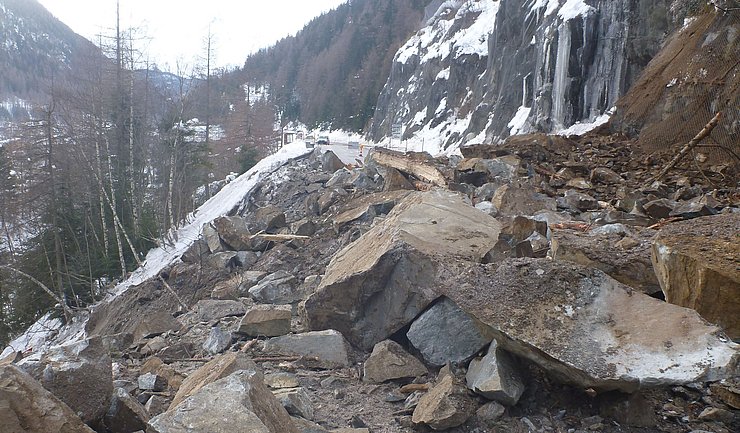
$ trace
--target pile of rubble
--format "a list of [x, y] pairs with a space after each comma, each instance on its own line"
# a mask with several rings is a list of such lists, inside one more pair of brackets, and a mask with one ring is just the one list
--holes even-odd
[[662, 182], [650, 179], [656, 172], [629, 154], [629, 146], [597, 135], [575, 139], [539, 135], [514, 137], [504, 145], [464, 148], [464, 157], [438, 158], [376, 149], [361, 167], [346, 167], [329, 151], [288, 162], [251, 194], [232, 215], [219, 218], [203, 228], [202, 237], [168, 270], [89, 313], [87, 340], [26, 357], [16, 354], [0, 365], [0, 417], [9, 432], [257, 432], [390, 432], [423, 431], [482, 432], [690, 431], [727, 432], [740, 430], [740, 350], [733, 340], [740, 338], [740, 208], [731, 165], [672, 171]]

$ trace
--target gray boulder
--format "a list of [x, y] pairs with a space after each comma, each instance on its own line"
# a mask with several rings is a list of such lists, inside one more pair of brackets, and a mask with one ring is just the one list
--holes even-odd
[[265, 277], [247, 291], [255, 301], [262, 303], [277, 304], [289, 304], [302, 299], [300, 291], [296, 290], [297, 282], [294, 276], [285, 271], [281, 270]]
[[209, 335], [202, 345], [203, 350], [213, 355], [220, 353], [227, 349], [231, 343], [232, 337], [230, 332], [224, 332], [218, 325], [211, 328]]
[[453, 302], [447, 298], [443, 298], [414, 321], [406, 335], [411, 343], [422, 355], [427, 363], [438, 366], [442, 366], [448, 363], [459, 363], [472, 357], [490, 342], [493, 337], [492, 330], [462, 310]]
[[492, 217], [466, 204], [460, 195], [442, 191], [431, 191], [424, 193], [411, 193], [393, 208], [385, 220], [371, 228], [367, 233], [334, 256], [319, 287], [305, 302], [305, 313], [310, 329], [337, 329], [355, 345], [368, 350], [410, 322], [438, 297], [434, 280], [437, 267], [434, 256], [478, 261], [493, 247], [499, 234], [500, 224]]
[[39, 359], [26, 358], [17, 364], [35, 378], [47, 389], [77, 413], [84, 422], [89, 423], [101, 419], [108, 409], [110, 398], [113, 392], [112, 365], [111, 358], [99, 337], [53, 347]]
[[202, 322], [208, 322], [220, 320], [226, 317], [243, 315], [246, 311], [246, 307], [242, 302], [233, 300], [201, 300], [195, 305], [194, 309], [197, 319]]
[[104, 418], [105, 427], [112, 433], [133, 433], [141, 430], [145, 430], [149, 417], [147, 411], [138, 400], [134, 398], [123, 388], [116, 388], [111, 399], [111, 404]]
[[314, 420], [314, 410], [309, 396], [305, 389], [298, 387], [299, 388], [280, 389], [273, 391], [273, 393], [277, 399], [285, 408], [290, 415], [299, 416], [309, 420]]
[[485, 357], [473, 359], [469, 366], [466, 378], [468, 388], [490, 400], [495, 400], [507, 405], [512, 406], [516, 404], [524, 391], [525, 387], [515, 362], [510, 355], [500, 348], [496, 340], [492, 340]]
[[286, 227], [286, 218], [281, 208], [272, 205], [268, 205], [257, 210], [254, 214], [253, 228], [255, 232], [266, 231], [270, 231], [281, 228]]
[[254, 369], [238, 371], [224, 378], [205, 386], [170, 410], [150, 420], [147, 432], [158, 433], [204, 432], [214, 433], [230, 433], [238, 431], [261, 433], [299, 433], [287, 412], [265, 386], [260, 373]]
[[317, 331], [298, 334], [286, 335], [270, 339], [265, 342], [264, 351], [270, 353], [289, 354], [303, 356], [314, 359], [321, 366], [327, 368], [345, 367], [350, 365], [348, 353], [349, 349], [348, 343], [340, 333], [334, 330], [327, 330], [323, 331]]

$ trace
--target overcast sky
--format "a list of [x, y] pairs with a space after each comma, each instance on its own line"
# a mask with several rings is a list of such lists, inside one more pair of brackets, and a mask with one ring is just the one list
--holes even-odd
[[[192, 64], [197, 56], [202, 56], [205, 51], [204, 42], [210, 25], [215, 44], [215, 65], [220, 66], [241, 66], [249, 53], [271, 45], [283, 37], [294, 34], [313, 18], [343, 3], [347, 0], [120, 0], [122, 27], [140, 28], [151, 40], [139, 42], [160, 68], [174, 71], [176, 62], [179, 58], [186, 64]], [[110, 34], [115, 26], [116, 0], [39, 0], [49, 11], [79, 34], [95, 42], [99, 33]]]

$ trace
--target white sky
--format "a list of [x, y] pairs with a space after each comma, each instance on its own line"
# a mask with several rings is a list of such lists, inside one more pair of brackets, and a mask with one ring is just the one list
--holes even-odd
[[[347, 0], [120, 0], [122, 28], [132, 27], [140, 29], [150, 40], [139, 42], [140, 48], [147, 52], [151, 61], [155, 62], [161, 69], [174, 71], [176, 62], [180, 60], [184, 64], [193, 64], [198, 56], [205, 56], [205, 41], [210, 26], [214, 39], [215, 66], [242, 66], [247, 55], [261, 48], [270, 46], [283, 37], [294, 34], [313, 18], [345, 2]], [[97, 43], [97, 34], [112, 34], [115, 24], [116, 0], [38, 0], [48, 10], [77, 33]]]

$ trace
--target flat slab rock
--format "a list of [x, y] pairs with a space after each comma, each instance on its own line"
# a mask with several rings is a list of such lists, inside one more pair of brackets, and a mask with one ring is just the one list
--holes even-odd
[[740, 358], [739, 346], [725, 339], [716, 327], [703, 320], [695, 311], [670, 304], [639, 293], [613, 279], [599, 270], [543, 259], [510, 259], [496, 266], [452, 261], [438, 274], [439, 285], [456, 304], [492, 328], [503, 347], [510, 352], [534, 361], [563, 381], [583, 387], [604, 390], [616, 389], [630, 392], [640, 387], [692, 382], [704, 380], [710, 381], [737, 375]]
[[318, 289], [305, 301], [305, 316], [311, 329], [337, 329], [354, 345], [368, 350], [410, 322], [439, 296], [434, 283], [435, 263], [431, 258], [436, 255], [466, 260], [479, 261], [495, 244], [502, 225], [489, 215], [468, 205], [459, 194], [441, 191], [410, 194], [395, 206], [384, 221], [376, 225], [360, 238], [334, 256]]

